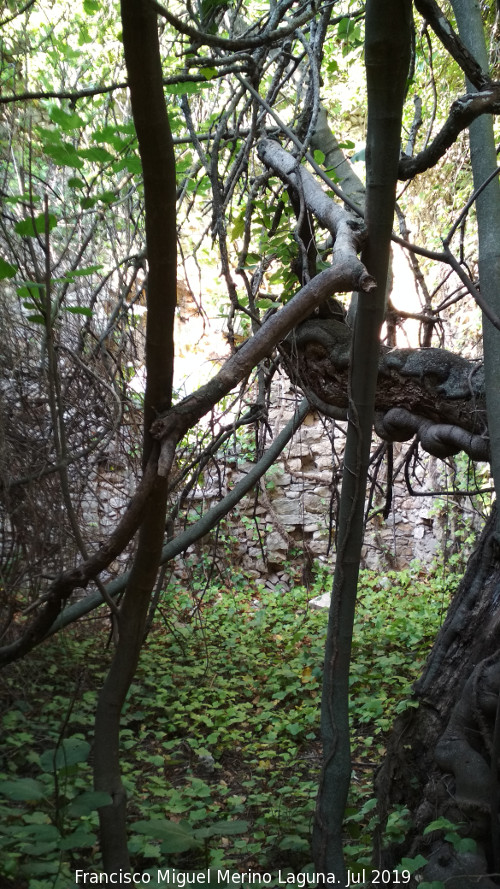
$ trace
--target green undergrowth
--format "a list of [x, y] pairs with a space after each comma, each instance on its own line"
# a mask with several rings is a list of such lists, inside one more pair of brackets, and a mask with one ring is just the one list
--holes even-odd
[[[300, 871], [310, 860], [310, 838], [320, 764], [319, 718], [322, 660], [328, 612], [310, 609], [308, 600], [328, 588], [331, 579], [323, 572], [310, 592], [298, 586], [291, 591], [268, 591], [242, 575], [232, 577], [231, 586], [218, 582], [196, 600], [179, 585], [169, 587], [163, 595], [123, 714], [121, 742], [123, 774], [130, 801], [130, 847], [136, 872], [168, 866], [184, 869], [215, 868]], [[105, 622], [93, 620], [65, 632], [4, 672], [1, 688], [3, 742], [0, 763], [0, 875], [26, 878], [20, 886], [66, 888], [76, 868], [99, 869], [96, 807], [106, 801], [91, 792], [92, 733], [96, 694], [111, 656]], [[406, 706], [411, 683], [419, 673], [448, 603], [450, 581], [417, 569], [380, 576], [366, 571], [362, 576], [354, 642], [351, 693], [353, 736], [353, 779], [347, 819], [347, 858], [352, 868], [368, 865], [374, 802], [372, 787], [373, 771], [384, 752], [385, 737], [396, 713]], [[397, 818], [389, 829], [398, 830]]]

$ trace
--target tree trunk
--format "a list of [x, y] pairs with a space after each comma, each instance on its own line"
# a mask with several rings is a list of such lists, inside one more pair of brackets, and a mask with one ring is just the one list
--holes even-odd
[[323, 758], [313, 832], [313, 853], [317, 873], [334, 874], [338, 885], [348, 886], [348, 877], [343, 856], [342, 827], [351, 774], [348, 704], [351, 645], [363, 533], [367, 475], [371, 441], [380, 345], [380, 331], [383, 320], [400, 148], [401, 121], [410, 59], [410, 37], [411, 5], [407, 0], [368, 0], [366, 8], [365, 55], [368, 94], [367, 167], [366, 207], [367, 242], [361, 257], [368, 271], [375, 279], [377, 286], [375, 294], [359, 293], [351, 348], [348, 402], [348, 424], [340, 505], [336, 561], [325, 653], [321, 715]]
[[[143, 172], [148, 269], [146, 347], [146, 385], [144, 401], [144, 439], [143, 464], [160, 456], [160, 445], [151, 436], [150, 427], [157, 412], [170, 406], [172, 394], [173, 360], [173, 327], [176, 302], [176, 191], [174, 150], [164, 98], [156, 16], [151, 7], [140, 0], [121, 0], [123, 40], [134, 121], [137, 133]], [[110, 793], [113, 803], [99, 810], [101, 847], [104, 871], [108, 873], [129, 869], [126, 824], [126, 796], [121, 779], [119, 751], [119, 735], [121, 711], [138, 663], [151, 596], [160, 563], [165, 527], [168, 479], [157, 476], [147, 504], [147, 510], [140, 528], [137, 551], [118, 618], [119, 639], [114, 659], [99, 696], [96, 714], [94, 754], [94, 789]]]
[[[497, 314], [500, 310], [500, 184], [496, 176], [476, 198], [479, 255], [478, 259], [480, 291], [490, 308]], [[500, 398], [499, 391], [500, 369], [500, 331], [483, 315], [483, 342], [486, 397], [489, 431], [492, 473], [497, 494], [500, 490]], [[492, 115], [483, 115], [469, 125], [469, 139], [474, 188], [478, 190], [497, 167], [497, 153]], [[460, 36], [468, 50], [472, 53], [484, 73], [488, 73], [488, 55], [480, 5], [474, 0], [451, 0]], [[466, 80], [468, 90], [474, 93], [474, 87]], [[500, 541], [500, 527], [496, 527], [497, 535]]]
[[[382, 834], [388, 813], [398, 806], [405, 805], [410, 811], [410, 829], [402, 842], [385, 846], [379, 834], [376, 867], [392, 869], [405, 857], [423, 856], [427, 862], [422, 872], [424, 880], [442, 882], [456, 889], [488, 889], [499, 884], [487, 875], [500, 872], [499, 852], [498, 789], [499, 732], [498, 706], [500, 681], [500, 556], [494, 533], [496, 517], [493, 513], [483, 532], [430, 655], [421, 679], [415, 685], [413, 699], [419, 707], [409, 709], [397, 719], [388, 746], [386, 758], [376, 778]], [[443, 828], [424, 833], [428, 825], [442, 817], [458, 826], [455, 830]]]
[[[415, 687], [415, 699], [419, 706], [397, 720], [388, 748], [387, 756], [376, 781], [381, 817], [378, 864], [391, 868], [404, 856], [422, 855], [428, 862], [423, 869], [424, 880], [440, 882], [458, 889], [487, 888], [499, 885], [500, 865], [499, 789], [498, 774], [500, 747], [500, 611], [499, 607], [500, 559], [498, 540], [498, 513], [495, 509], [482, 535], [429, 658], [424, 674]], [[479, 269], [481, 294], [496, 312], [500, 304], [499, 273], [500, 189], [496, 178], [476, 200], [479, 243]], [[497, 491], [500, 477], [500, 413], [498, 404], [499, 356], [499, 332], [484, 318], [485, 387], [493, 474]], [[497, 165], [492, 119], [484, 115], [469, 127], [474, 186], [478, 189]], [[451, 0], [461, 37], [486, 74], [488, 63], [480, 6], [473, 0]], [[410, 810], [411, 826], [403, 842], [384, 849], [381, 835], [390, 808], [404, 803]], [[429, 824], [443, 817], [458, 827], [429, 830]]]

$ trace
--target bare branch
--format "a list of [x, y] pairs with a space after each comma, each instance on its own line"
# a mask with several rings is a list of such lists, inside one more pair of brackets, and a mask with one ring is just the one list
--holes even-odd
[[403, 181], [408, 180], [434, 166], [454, 143], [461, 132], [469, 126], [472, 121], [484, 114], [495, 114], [500, 112], [500, 83], [492, 81], [487, 90], [477, 93], [467, 94], [459, 98], [452, 104], [447, 121], [428, 147], [413, 157], [402, 156], [399, 163], [398, 178]]
[[415, 6], [422, 16], [431, 27], [443, 45], [462, 70], [472, 85], [481, 90], [491, 85], [491, 78], [484, 72], [472, 54], [463, 43], [452, 27], [450, 23], [437, 4], [436, 0], [415, 0]]
[[0, 21], [0, 27], [3, 27], [11, 22], [21, 15], [25, 12], [37, 2], [37, 0], [28, 0], [23, 7], [14, 13], [10, 16]]
[[290, 35], [313, 18], [316, 11], [310, 7], [283, 27], [268, 30], [264, 29], [258, 36], [241, 38], [224, 38], [216, 35], [203, 32], [196, 28], [189, 25], [181, 19], [171, 13], [155, 0], [147, 0], [153, 9], [180, 33], [191, 38], [198, 44], [232, 50], [248, 50], [278, 44], [285, 38]]

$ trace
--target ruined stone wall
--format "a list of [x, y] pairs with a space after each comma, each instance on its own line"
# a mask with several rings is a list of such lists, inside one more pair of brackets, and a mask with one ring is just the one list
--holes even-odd
[[[305, 582], [313, 561], [318, 560], [334, 564], [335, 517], [341, 481], [345, 426], [310, 413], [280, 458], [262, 480], [258, 491], [247, 496], [226, 520], [232, 539], [230, 558], [252, 576], [263, 577], [269, 587], [288, 581], [290, 562], [303, 565]], [[465, 498], [426, 496], [410, 496], [401, 477], [394, 490], [390, 514], [385, 521], [379, 513], [368, 523], [361, 566], [381, 570], [405, 568], [415, 559], [429, 566], [441, 552], [450, 553], [464, 546], [464, 538], [482, 526], [483, 518]], [[251, 464], [237, 448], [226, 466], [224, 476], [205, 474], [205, 484], [194, 495], [194, 502], [203, 500], [205, 510], [244, 476]], [[450, 470], [440, 461], [427, 455], [419, 466], [414, 487], [420, 491], [441, 491], [451, 485]], [[289, 391], [281, 394], [270, 414], [270, 424], [276, 436], [293, 414], [295, 403], [293, 394]], [[379, 487], [372, 506], [374, 512], [385, 497], [385, 479], [383, 466], [378, 477]], [[405, 445], [395, 445], [395, 465], [402, 462]]]

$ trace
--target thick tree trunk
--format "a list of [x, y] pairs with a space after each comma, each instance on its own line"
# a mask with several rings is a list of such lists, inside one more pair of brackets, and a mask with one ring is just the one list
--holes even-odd
[[[498, 885], [491, 875], [499, 872], [498, 768], [499, 750], [499, 728], [498, 707], [500, 680], [500, 556], [494, 533], [496, 516], [492, 515], [469, 562], [467, 570], [429, 657], [425, 671], [413, 690], [418, 709], [409, 709], [396, 721], [383, 765], [377, 776], [376, 787], [382, 821], [381, 834], [389, 811], [402, 804], [410, 810], [410, 828], [403, 842], [385, 847], [380, 836], [376, 867], [393, 868], [405, 857], [423, 856], [428, 862], [422, 871], [424, 881], [441, 881], [455, 889], [489, 888]], [[425, 832], [428, 825], [442, 817], [458, 826], [455, 831], [446, 828]]]

